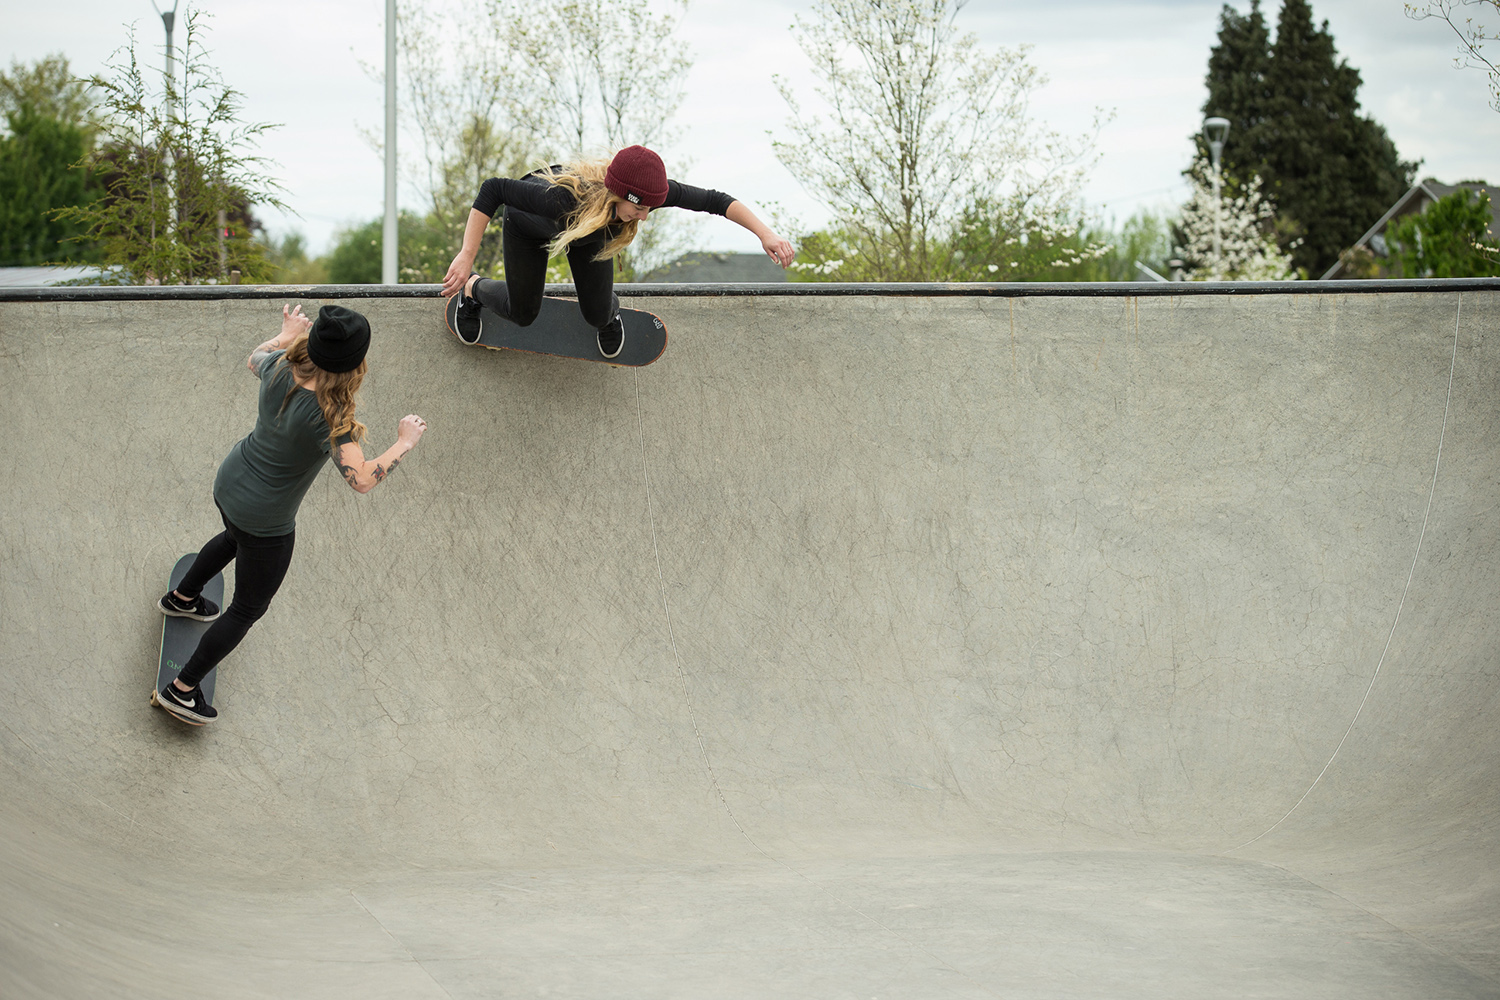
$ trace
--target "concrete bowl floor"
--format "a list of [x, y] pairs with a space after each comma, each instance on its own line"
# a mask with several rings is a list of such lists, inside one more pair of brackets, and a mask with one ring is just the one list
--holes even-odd
[[0, 997], [553, 997], [1500, 998], [1500, 519], [1500, 292], [1456, 285], [1450, 290], [1085, 297], [1054, 295], [635, 296], [628, 304], [661, 314], [672, 336], [664, 358], [639, 372], [459, 346], [444, 330], [437, 298], [344, 297], [376, 330], [359, 411], [379, 452], [405, 412], [423, 414], [431, 430], [395, 475], [366, 497], [325, 473], [298, 514], [296, 557], [276, 604], [220, 669], [215, 725], [189, 730], [148, 706], [167, 570], [219, 530], [211, 493], [217, 463], [253, 422], [256, 387], [243, 356], [278, 327], [281, 301], [251, 289], [208, 300], [0, 301], [0, 457], [6, 470], [0, 562]]

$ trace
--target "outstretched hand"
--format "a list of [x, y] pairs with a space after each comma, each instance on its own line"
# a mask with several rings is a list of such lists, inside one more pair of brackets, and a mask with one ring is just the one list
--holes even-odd
[[795, 257], [795, 251], [791, 243], [773, 233], [768, 233], [762, 239], [763, 248], [770, 258], [784, 268], [788, 267]]

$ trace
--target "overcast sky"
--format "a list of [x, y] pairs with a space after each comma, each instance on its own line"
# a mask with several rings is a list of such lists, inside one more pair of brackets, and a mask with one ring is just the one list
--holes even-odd
[[[1169, 209], [1186, 197], [1180, 174], [1192, 152], [1189, 137], [1201, 124], [1206, 65], [1222, 4], [1219, 0], [1076, 0], [1067, 4], [1028, 0], [970, 0], [959, 21], [989, 46], [1032, 44], [1031, 59], [1051, 80], [1033, 98], [1033, 115], [1062, 132], [1085, 131], [1097, 106], [1115, 114], [1097, 140], [1102, 157], [1084, 191], [1093, 211], [1122, 219], [1141, 207]], [[265, 219], [274, 233], [302, 230], [314, 252], [325, 251], [338, 228], [379, 217], [383, 204], [383, 165], [357, 131], [383, 125], [383, 90], [359, 66], [383, 61], [383, 0], [201, 0], [195, 5], [213, 14], [207, 43], [227, 83], [244, 92], [246, 120], [284, 123], [262, 145], [300, 218], [270, 212]], [[771, 80], [773, 73], [810, 85], [806, 62], [791, 32], [793, 17], [811, 4], [786, 0], [693, 0], [678, 34], [694, 59], [687, 98], [677, 118], [684, 138], [665, 153], [670, 173], [684, 180], [726, 191], [760, 211], [773, 202], [809, 223], [827, 218], [771, 153], [767, 131], [785, 136], [786, 109]], [[1408, 20], [1400, 0], [1312, 0], [1315, 18], [1328, 20], [1340, 54], [1363, 73], [1362, 108], [1388, 129], [1403, 158], [1425, 160], [1420, 174], [1450, 182], [1477, 177], [1500, 182], [1500, 114], [1489, 108], [1484, 74], [1452, 68], [1456, 40], [1442, 22]], [[149, 0], [73, 0], [49, 4], [4, 0], [4, 57], [25, 62], [61, 51], [80, 75], [101, 71], [134, 20], [144, 61], [159, 66], [163, 28]], [[758, 251], [757, 241], [723, 220], [709, 220], [697, 230], [704, 249]], [[1280, 0], [1263, 0], [1273, 25]]]

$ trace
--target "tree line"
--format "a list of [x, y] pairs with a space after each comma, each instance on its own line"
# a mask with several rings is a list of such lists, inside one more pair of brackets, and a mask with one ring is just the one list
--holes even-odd
[[[1185, 170], [1193, 195], [1175, 212], [1143, 212], [1117, 225], [1102, 223], [1082, 202], [1082, 184], [1098, 163], [1095, 141], [1104, 116], [1086, 134], [1061, 135], [1030, 115], [1030, 100], [1045, 80], [1026, 46], [988, 48], [960, 25], [966, 0], [815, 0], [791, 28], [819, 84], [808, 95], [777, 79], [789, 118], [771, 141], [776, 156], [835, 221], [815, 228], [780, 219], [799, 244], [797, 280], [889, 281], [1122, 280], [1137, 278], [1137, 263], [1197, 279], [1316, 277], [1341, 260], [1356, 274], [1378, 270], [1349, 249], [1414, 182], [1420, 164], [1404, 160], [1384, 128], [1359, 107], [1360, 72], [1339, 56], [1327, 22], [1316, 23], [1309, 0], [1283, 0], [1273, 33], [1258, 0], [1245, 13], [1225, 4], [1207, 67], [1204, 113], [1230, 120], [1216, 186], [1204, 136]], [[71, 262], [107, 265], [117, 280], [135, 283], [217, 281], [237, 269], [245, 280], [353, 283], [379, 281], [381, 220], [348, 228], [325, 257], [310, 261], [300, 235], [269, 240], [254, 210], [283, 207], [283, 193], [254, 148], [270, 125], [244, 122], [242, 95], [219, 78], [202, 43], [203, 22], [191, 14], [178, 72], [168, 76], [141, 69], [133, 37], [101, 76], [76, 79], [60, 55], [0, 75], [0, 264]], [[459, 242], [472, 195], [486, 176], [517, 176], [541, 165], [603, 154], [633, 142], [670, 150], [691, 58], [676, 37], [684, 0], [491, 0], [459, 8], [416, 2], [401, 5], [399, 32], [405, 186], [423, 192], [422, 206], [399, 220], [401, 281], [438, 281]], [[1428, 212], [1390, 227], [1384, 272], [1410, 276], [1497, 273], [1496, 253], [1484, 243], [1493, 216], [1486, 196], [1462, 189]], [[686, 224], [667, 213], [651, 222], [621, 262], [623, 280], [640, 277], [692, 247]], [[1500, 78], [1484, 57], [1485, 29], [1454, 22], [1454, 0], [1434, 0], [1411, 16], [1445, 18], [1460, 34], [1468, 62], [1489, 71], [1500, 111]], [[488, 240], [476, 267], [498, 277], [501, 265], [497, 238]], [[567, 280], [564, 260], [552, 277]]]

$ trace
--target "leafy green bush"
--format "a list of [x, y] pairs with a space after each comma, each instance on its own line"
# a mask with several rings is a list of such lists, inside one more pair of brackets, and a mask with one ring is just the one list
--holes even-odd
[[1493, 216], [1488, 195], [1463, 188], [1431, 204], [1426, 211], [1406, 216], [1390, 224], [1386, 231], [1387, 244], [1404, 277], [1441, 278], [1495, 276], [1500, 275], [1500, 262], [1482, 249]]

